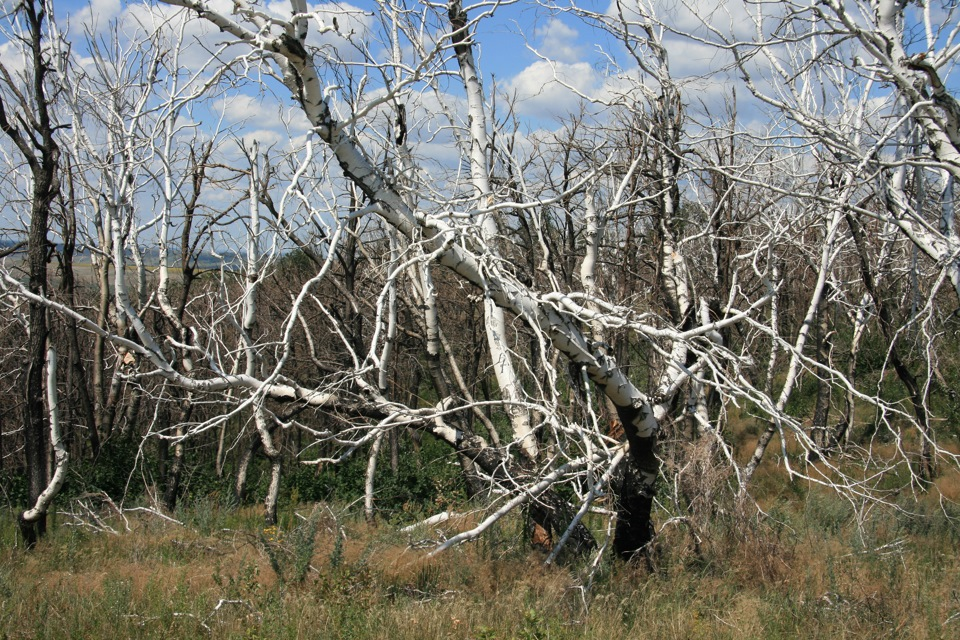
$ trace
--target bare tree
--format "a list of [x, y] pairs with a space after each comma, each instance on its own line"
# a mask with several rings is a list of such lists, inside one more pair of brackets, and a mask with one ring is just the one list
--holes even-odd
[[[50, 82], [51, 64], [46, 45], [46, 18], [50, 8], [45, 2], [28, 2], [20, 4], [14, 14], [16, 34], [23, 46], [24, 70], [21, 79], [4, 66], [0, 66], [3, 93], [0, 97], [0, 129], [19, 151], [30, 172], [28, 252], [28, 289], [35, 297], [48, 296], [47, 260], [50, 249], [48, 236], [54, 205], [60, 193], [60, 149], [56, 135], [57, 123], [51, 103], [55, 94]], [[44, 401], [44, 366], [48, 335], [47, 309], [36, 301], [29, 305], [25, 361], [23, 431], [29, 502], [34, 505], [19, 516], [20, 530], [28, 547], [35, 545], [46, 529], [46, 511], [62, 480], [60, 472], [51, 488], [52, 494], [47, 494], [47, 455], [49, 422]], [[56, 385], [56, 357], [50, 357], [51, 384]], [[56, 433], [58, 455], [63, 448]]]
[[[94, 394], [102, 436], [131, 427], [147, 392], [159, 400], [140, 432], [172, 447], [165, 503], [174, 508], [187, 441], [208, 443], [219, 476], [237, 447], [236, 493], [242, 497], [258, 450], [270, 464], [265, 519], [275, 523], [283, 465], [338, 463], [365, 455], [364, 509], [374, 522], [385, 443], [397, 468], [402, 433], [428, 434], [446, 443], [461, 463], [468, 492], [486, 509], [478, 525], [445, 542], [440, 549], [477, 537], [514, 508], [525, 508], [553, 560], [565, 546], [582, 552], [611, 546], [626, 559], [649, 547], [660, 478], [673, 473], [667, 509], [711, 518], [715, 495], [743, 501], [773, 442], [789, 475], [828, 485], [861, 502], [882, 499], [865, 479], [910, 463], [915, 480], [928, 480], [951, 455], [939, 445], [931, 395], [938, 393], [936, 351], [957, 290], [952, 101], [940, 77], [957, 53], [953, 30], [927, 25], [928, 57], [894, 56], [907, 7], [887, 2], [852, 16], [847, 5], [725, 4], [737, 18], [729, 28], [697, 18], [697, 6], [677, 5], [679, 15], [651, 2], [614, 2], [606, 12], [571, 4], [542, 9], [606, 37], [604, 87], [586, 90], [565, 79], [559, 62], [540, 56], [580, 105], [554, 131], [521, 132], [519, 108], [483, 73], [476, 40], [504, 8], [495, 3], [410, 6], [385, 0], [375, 18], [347, 8], [236, 2], [230, 14], [200, 0], [167, 0], [147, 36], [154, 54], [126, 61], [146, 71], [144, 83], [124, 81], [133, 66], [97, 76], [63, 63], [64, 87], [89, 87], [66, 95], [72, 172], [101, 264], [100, 306], [92, 311], [4, 274], [5, 301], [44, 308], [96, 337]], [[224, 145], [184, 116], [247, 82], [273, 110], [277, 90], [295, 101], [283, 143]], [[717, 49], [740, 79], [718, 105], [690, 98], [705, 79], [678, 76], [670, 50], [680, 39]], [[862, 474], [830, 457], [831, 442], [868, 437], [864, 411], [900, 445], [890, 458], [862, 453]], [[903, 395], [869, 387], [857, 357], [871, 331], [886, 341], [883, 366], [895, 369]], [[203, 56], [187, 85], [179, 56], [188, 28], [216, 30], [216, 52]], [[727, 430], [750, 411], [762, 430], [747, 462], [739, 463]], [[609, 518], [612, 545], [599, 545], [582, 520], [592, 509]], [[195, 259], [202, 245], [220, 257], [216, 277], [198, 278]], [[812, 411], [793, 408], [812, 377], [818, 390]], [[729, 489], [688, 481], [721, 467]], [[843, 397], [842, 427], [828, 428], [832, 403]], [[156, 278], [141, 245], [157, 237]], [[85, 114], [81, 94], [104, 103], [98, 118]], [[183, 277], [177, 283], [172, 262], [178, 229]], [[150, 199], [158, 205], [149, 216], [137, 205]], [[440, 144], [457, 157], [437, 159]]]

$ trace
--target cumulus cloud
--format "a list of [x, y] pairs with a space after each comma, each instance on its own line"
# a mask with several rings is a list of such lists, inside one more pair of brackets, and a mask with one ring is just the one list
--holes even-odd
[[87, 32], [98, 33], [109, 26], [110, 22], [119, 16], [121, 12], [121, 0], [91, 0], [77, 9], [58, 12], [56, 16], [59, 22], [66, 22], [69, 26], [69, 32], [73, 35], [81, 35]]
[[[635, 26], [630, 30], [637, 32], [640, 24], [646, 22], [649, 17], [655, 25], [659, 20], [670, 24], [671, 29], [683, 33], [688, 33], [711, 40], [715, 38], [712, 29], [733, 35], [738, 39], [750, 38], [754, 32], [753, 19], [749, 3], [727, 0], [686, 0], [682, 3], [667, 3], [647, 2], [640, 5], [628, 6], [616, 0], [611, 0], [605, 14], [613, 18], [621, 16]], [[763, 15], [769, 18], [786, 9], [773, 3], [762, 3]], [[644, 4], [643, 12], [637, 9]]]
[[247, 95], [232, 95], [227, 98], [217, 100], [213, 106], [217, 111], [221, 111], [229, 122], [254, 121], [261, 126], [271, 121], [275, 124], [279, 124], [276, 109], [271, 110], [266, 107], [259, 96]]
[[309, 10], [314, 12], [321, 23], [330, 26], [336, 21], [337, 31], [343, 36], [356, 36], [362, 40], [366, 39], [373, 26], [374, 13], [347, 3], [321, 3], [312, 5]]
[[212, 102], [212, 110], [216, 113], [223, 114], [225, 121], [232, 123], [242, 123], [256, 128], [257, 133], [269, 131], [273, 133], [268, 136], [264, 135], [261, 141], [266, 143], [269, 137], [271, 143], [287, 137], [285, 132], [289, 130], [292, 134], [301, 134], [311, 128], [300, 108], [279, 104], [278, 98], [269, 94], [249, 94], [235, 93]]
[[23, 48], [10, 41], [0, 44], [0, 61], [9, 72], [15, 77], [23, 73], [26, 68], [26, 62], [23, 53]]
[[581, 96], [598, 97], [598, 93], [603, 90], [604, 78], [593, 66], [586, 62], [565, 63], [540, 60], [523, 69], [515, 76], [504, 83], [503, 87], [511, 97], [516, 97], [518, 114], [539, 117], [546, 117], [560, 115], [576, 109], [577, 104], [582, 100]]
[[552, 18], [542, 27], [536, 29], [536, 36], [540, 41], [539, 52], [548, 59], [560, 62], [570, 63], [582, 61], [583, 56], [583, 47], [577, 44], [579, 37], [579, 32], [556, 18]]
[[245, 130], [242, 135], [243, 142], [248, 146], [256, 141], [260, 146], [262, 150], [278, 144], [285, 140], [287, 136], [282, 136], [277, 131], [269, 129], [257, 129], [253, 130]]
[[725, 52], [721, 52], [715, 47], [695, 41], [674, 37], [664, 40], [664, 45], [668, 52], [668, 62], [671, 74], [675, 78], [680, 79], [692, 77], [706, 77], [713, 76], [722, 69], [729, 66], [731, 57]]

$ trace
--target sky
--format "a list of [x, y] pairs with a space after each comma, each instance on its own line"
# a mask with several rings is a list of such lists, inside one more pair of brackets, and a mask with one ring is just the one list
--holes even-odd
[[[641, 78], [622, 45], [610, 35], [555, 9], [558, 4], [545, 2], [549, 8], [528, 0], [520, 0], [497, 7], [496, 16], [480, 21], [475, 40], [487, 93], [496, 85], [500, 114], [507, 96], [512, 99], [521, 130], [520, 144], [535, 144], [530, 140], [560, 128], [563, 117], [579, 109], [580, 93], [605, 99]], [[311, 126], [284, 87], [274, 80], [266, 81], [267, 91], [258, 91], [259, 83], [245, 84], [221, 94], [187, 117], [197, 129], [210, 130], [217, 121], [235, 126], [229, 135], [289, 149], [301, 149]], [[667, 32], [663, 37], [668, 49], [671, 75], [683, 84], [684, 98], [694, 121], [686, 131], [695, 136], [704, 111], [723, 117], [726, 102], [736, 87], [740, 128], [761, 133], [770, 121], [757, 101], [753, 100], [737, 75], [727, 71], [731, 60], [715, 47]], [[457, 168], [462, 159], [445, 124], [444, 107], [464, 124], [463, 89], [458, 78], [451, 74], [443, 84], [440, 96], [414, 85], [409, 96], [411, 129], [427, 184], [441, 184], [442, 176]], [[134, 18], [147, 21], [145, 4], [123, 0], [53, 0], [59, 26], [68, 31], [77, 53], [84, 55], [83, 34], [89, 30], [101, 38], [130, 28]], [[336, 57], [354, 64], [353, 71], [363, 71], [361, 53], [344, 40], [343, 35], [355, 31], [358, 41], [370, 42], [368, 54], [382, 60], [388, 53], [374, 34], [383, 27], [372, 0], [352, 0], [348, 3], [310, 5], [328, 22], [336, 14], [340, 33], [311, 37], [314, 44], [337, 48]], [[709, 37], [705, 24], [747, 40], [753, 36], [744, 3], [736, 1], [685, 0], [691, 10], [683, 9], [680, 0], [652, 0], [652, 8], [663, 13], [676, 28]], [[338, 75], [336, 66], [319, 63], [325, 86], [340, 85], [331, 91], [341, 119], [349, 117], [352, 108], [344, 102], [351, 90], [343, 74]], [[369, 142], [369, 149], [380, 149], [374, 136], [390, 137], [393, 114], [384, 110], [361, 134], [361, 142]], [[188, 41], [203, 33], [208, 47], [229, 40], [194, 18], [184, 25]], [[199, 68], [208, 58], [207, 51], [195, 44], [182, 52], [182, 63], [188, 68]], [[374, 69], [365, 91], [368, 101], [382, 95], [383, 85]], [[757, 74], [759, 86], [775, 95], [781, 90], [766, 72]], [[11, 69], [18, 64], [8, 56], [13, 47], [0, 36], [0, 59]], [[289, 10], [286, 0], [264, 0], [266, 9], [282, 15]], [[922, 36], [922, 17], [911, 7], [911, 30]], [[583, 5], [609, 12], [608, 0], [583, 0]], [[232, 144], [233, 160], [242, 166], [238, 145]], [[946, 76], [948, 86], [956, 91], [958, 78]], [[17, 0], [0, 0], [0, 5], [9, 10]], [[421, 2], [407, 0], [410, 10], [422, 8]], [[402, 51], [405, 63], [414, 58], [410, 50]], [[225, 6], [229, 12], [230, 0], [210, 0]], [[923, 42], [919, 36], [911, 47], [911, 53]]]
[[[496, 16], [480, 21], [476, 37], [479, 62], [488, 94], [496, 85], [501, 113], [506, 96], [515, 100], [514, 109], [525, 135], [559, 128], [562, 117], [577, 110], [581, 99], [576, 92], [604, 99], [639, 76], [621, 44], [610, 35], [557, 10], [551, 10], [530, 0], [520, 0], [497, 7]], [[750, 98], [738, 76], [728, 71], [730, 60], [715, 47], [666, 32], [663, 37], [668, 49], [671, 75], [683, 83], [684, 98], [692, 114], [706, 110], [720, 115], [736, 86], [741, 127], [760, 130], [768, 122], [758, 103]], [[258, 92], [253, 85], [218, 96], [197, 118], [235, 123], [244, 138], [256, 138], [264, 144], [301, 145], [310, 125], [279, 82], [267, 81], [273, 92]], [[118, 24], [129, 24], [133, 15], [145, 19], [144, 4], [122, 0], [54, 0], [57, 19], [62, 28], [68, 28], [77, 49], [82, 50], [82, 35], [89, 29], [103, 37]], [[340, 33], [314, 37], [313, 43], [337, 47], [337, 57], [356, 63], [364, 62], [359, 52], [344, 41], [342, 35], [352, 31], [365, 36], [356, 39], [370, 42], [370, 54], [381, 59], [388, 54], [374, 35], [382, 26], [371, 0], [352, 0], [348, 3], [311, 5], [327, 21], [336, 14]], [[745, 39], [753, 36], [744, 3], [686, 0], [691, 10], [684, 10], [678, 1], [657, 0], [651, 5], [679, 29], [708, 35], [704, 23]], [[440, 165], [458, 161], [459, 155], [437, 125], [445, 100], [462, 117], [462, 87], [456, 77], [447, 77], [441, 97], [419, 90], [419, 108], [421, 149]], [[319, 64], [326, 85], [339, 85], [340, 118], [349, 117], [350, 107], [343, 102], [351, 89], [330, 65]], [[195, 46], [183, 52], [184, 65], [197, 67], [208, 57], [205, 51]], [[282, 16], [289, 6], [284, 0], [265, 1], [265, 8]], [[757, 75], [760, 86], [774, 94], [780, 90], [766, 73]], [[374, 73], [365, 90], [372, 100], [382, 88]], [[582, 4], [610, 11], [609, 0], [587, 0]], [[193, 19], [188, 25], [188, 34], [198, 35], [204, 27], [201, 20]], [[388, 135], [390, 116], [383, 115], [380, 135]], [[206, 43], [222, 42], [229, 38], [207, 33]], [[914, 30], [922, 30], [922, 21], [914, 13]], [[0, 42], [0, 58], [11, 44]], [[211, 0], [224, 5], [229, 12], [230, 0]], [[423, 4], [408, 0], [411, 11]], [[948, 77], [948, 86], [956, 87], [957, 79]], [[415, 57], [405, 50], [405, 62]], [[16, 0], [0, 0], [6, 7]]]
[[[480, 22], [476, 38], [479, 63], [487, 90], [495, 84], [502, 93], [516, 97], [518, 113], [534, 128], [556, 126], [557, 117], [576, 110], [579, 100], [576, 93], [556, 82], [558, 78], [586, 95], [603, 95], [612, 74], [609, 55], [623, 61], [623, 47], [610, 36], [561, 12], [552, 11], [529, 0], [520, 0], [497, 8], [496, 15]], [[113, 0], [55, 0], [55, 10], [61, 23], [69, 20], [71, 34], [79, 35], [93, 23], [102, 31], [115, 19], [127, 12], [135, 11], [134, 4]], [[706, 47], [677, 42], [673, 46], [678, 52], [670, 61], [677, 78], [717, 71], [716, 52]], [[354, 0], [340, 5], [339, 22], [343, 32], [351, 25], [358, 30], [372, 26], [376, 19], [372, 16], [348, 18], [350, 7], [372, 13], [377, 4], [368, 0]], [[283, 0], [276, 0], [272, 5], [282, 12], [288, 6]], [[602, 6], [605, 2], [592, 1], [588, 4]], [[318, 9], [334, 5], [310, 5]], [[458, 88], [450, 84], [450, 92], [456, 92]]]
[[[551, 11], [525, 0], [499, 6], [495, 16], [480, 21], [476, 36], [478, 60], [487, 92], [496, 86], [501, 97], [497, 99], [502, 114], [505, 95], [515, 100], [514, 107], [522, 128], [521, 144], [536, 132], [557, 129], [563, 116], [576, 111], [581, 100], [577, 93], [602, 96], [610, 90], [612, 72], [609, 55], [623, 52], [607, 33], [595, 30], [563, 13]], [[219, 95], [189, 115], [198, 129], [212, 131], [213, 123], [221, 122], [236, 126], [231, 134], [248, 141], [256, 138], [264, 148], [274, 144], [289, 149], [301, 149], [310, 126], [287, 90], [275, 81], [267, 81], [271, 91], [262, 92], [254, 82]], [[456, 76], [447, 76], [439, 96], [414, 85], [408, 104], [421, 101], [409, 118], [418, 125], [412, 133], [426, 183], [439, 185], [463, 160], [442, 115], [444, 105], [464, 124], [463, 87]], [[127, 34], [135, 18], [148, 23], [144, 3], [121, 0], [54, 0], [54, 11], [59, 28], [70, 36], [76, 55], [89, 54], [83, 38], [88, 32], [105, 42], [114, 33]], [[328, 20], [336, 14], [340, 33], [314, 37], [313, 44], [337, 46], [340, 58], [357, 63], [363, 62], [359, 52], [345, 44], [342, 35], [353, 31], [359, 34], [374, 33], [383, 27], [370, 0], [353, 0], [336, 5], [310, 5]], [[205, 27], [206, 22], [194, 18], [185, 27], [189, 40], [206, 29], [205, 42], [210, 46], [229, 39]], [[390, 135], [392, 112], [374, 119], [363, 136]], [[206, 51], [194, 45], [181, 54], [185, 67], [197, 69], [207, 58]], [[370, 55], [381, 58], [389, 54], [374, 36], [357, 38], [371, 42]], [[321, 71], [325, 85], [346, 84], [321, 62]], [[383, 90], [375, 71], [365, 93], [373, 99]], [[339, 92], [340, 119], [349, 117], [350, 109], [343, 101], [350, 89], [344, 86]], [[0, 43], [0, 58], [12, 69], [18, 62], [9, 58], [10, 43]], [[289, 11], [286, 1], [276, 0], [263, 5], [281, 15]], [[243, 166], [238, 144], [228, 144], [223, 147], [235, 156], [229, 161]], [[691, 63], [690, 56], [680, 56], [678, 68]], [[432, 20], [433, 28], [446, 28], [446, 21]], [[415, 58], [409, 50], [403, 53], [405, 63]], [[212, 0], [223, 5], [229, 13], [229, 0]], [[408, 5], [413, 11], [423, 6], [411, 0]], [[16, 0], [0, 0], [8, 10]], [[380, 146], [372, 143], [367, 148], [376, 150]], [[565, 88], [558, 78], [575, 89]], [[236, 47], [237, 54], [247, 49]]]
[[[544, 1], [543, 6], [531, 0], [517, 0], [498, 7], [495, 16], [480, 22], [476, 39], [480, 65], [488, 91], [495, 84], [502, 94], [517, 97], [516, 109], [530, 127], [550, 127], [561, 115], [575, 110], [579, 100], [575, 93], [557, 82], [558, 78], [585, 94], [601, 96], [610, 89], [612, 70], [608, 56], [614, 57], [628, 69], [634, 66], [624, 54], [624, 48], [608, 34], [575, 19], [556, 8], [568, 4]], [[686, 81], [688, 103], [718, 110], [739, 79], [726, 71], [731, 60], [715, 47], [666, 33], [664, 39], [668, 46], [672, 77]], [[654, 0], [650, 5], [678, 28], [709, 36], [702, 26], [704, 22], [745, 39], [752, 37], [750, 21], [742, 3], [702, 0]], [[135, 3], [124, 0], [55, 0], [54, 7], [60, 24], [69, 21], [71, 35], [78, 36], [91, 27], [100, 32], [110, 27], [111, 21], [143, 11]], [[312, 4], [310, 9], [320, 9], [339, 16], [341, 31], [376, 28], [376, 3], [369, 0], [351, 0], [340, 4]], [[585, 0], [582, 5], [601, 11], [612, 11], [610, 0]], [[264, 6], [281, 14], [290, 7], [285, 0], [269, 0]], [[911, 8], [912, 31], [922, 33], [922, 17], [917, 8]], [[934, 23], [938, 18], [935, 0], [931, 0]], [[948, 86], [957, 86], [958, 79], [947, 77]], [[320, 40], [329, 43], [337, 38], [331, 34]], [[410, 9], [416, 9], [421, 3], [408, 0]], [[3, 6], [11, 6], [16, 0], [0, 0]], [[457, 92], [456, 82], [447, 87], [452, 94]], [[229, 7], [228, 0], [213, 0], [214, 6], [219, 2]], [[738, 98], [743, 102], [747, 92], [741, 89]], [[9, 45], [0, 43], [0, 57]], [[260, 114], [261, 122], [267, 117], [278, 114]], [[850, 2], [851, 12], [856, 3]]]
[[[503, 113], [506, 95], [513, 101], [515, 111], [524, 133], [557, 129], [566, 114], [577, 111], [582, 100], [578, 93], [601, 97], [610, 89], [611, 71], [608, 54], [621, 51], [609, 35], [558, 12], [553, 12], [526, 0], [498, 7], [495, 16], [480, 21], [476, 36], [478, 60], [488, 94], [497, 86], [499, 115]], [[310, 125], [283, 87], [276, 82], [268, 82], [274, 93], [261, 93], [253, 85], [216, 98], [210, 105], [210, 113], [196, 115], [207, 123], [222, 116], [225, 122], [238, 123], [245, 139], [255, 138], [266, 146], [273, 144], [296, 147], [302, 143]], [[435, 95], [415, 85], [409, 104], [419, 99], [421, 107], [411, 114], [411, 138], [418, 141], [417, 154], [433, 160], [437, 168], [455, 166], [461, 158], [444, 126], [443, 102], [457, 118], [463, 118], [463, 87], [457, 77], [448, 76], [442, 83], [442, 95]], [[353, 0], [349, 3], [311, 5], [311, 9], [320, 11], [327, 23], [336, 14], [340, 33], [313, 37], [312, 43], [336, 46], [338, 58], [358, 63], [363, 61], [357, 49], [347, 45], [341, 35], [353, 31], [366, 36], [372, 56], [382, 59], [390, 54], [383, 49], [383, 22], [374, 12], [377, 4], [368, 0]], [[117, 0], [54, 0], [57, 21], [81, 47], [81, 36], [90, 29], [101, 35], [109, 32], [114, 24], [144, 13], [142, 4]], [[333, 67], [318, 63], [325, 85], [346, 85]], [[344, 88], [331, 94], [339, 98], [339, 116], [341, 120], [350, 116], [350, 108], [343, 103], [350, 90]], [[196, 47], [183, 58], [196, 67], [207, 55]], [[264, 5], [279, 15], [289, 12], [289, 4], [282, 0]], [[370, 98], [378, 97], [377, 73], [373, 73], [365, 91]], [[386, 130], [393, 115], [383, 115], [379, 129]], [[227, 39], [218, 34], [205, 36], [208, 43]], [[415, 58], [410, 51], [403, 51], [405, 63]], [[195, 19], [191, 27], [198, 32], [203, 22]], [[413, 10], [422, 7], [418, 2], [408, 3]]]

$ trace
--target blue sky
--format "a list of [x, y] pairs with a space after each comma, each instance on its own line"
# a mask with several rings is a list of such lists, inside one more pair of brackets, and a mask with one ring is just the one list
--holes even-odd
[[[553, 80], [557, 74], [586, 94], [602, 96], [623, 86], [623, 81], [612, 75], [600, 49], [625, 60], [620, 46], [613, 38], [561, 13], [551, 12], [528, 0], [498, 7], [496, 17], [481, 22], [478, 35], [480, 63], [489, 90], [494, 73], [501, 92], [518, 96], [517, 109], [525, 136], [559, 127], [559, 117], [577, 109], [579, 97]], [[266, 147], [272, 144], [298, 148], [310, 127], [284, 87], [271, 80], [274, 93], [257, 93], [253, 84], [212, 99], [211, 103], [193, 115], [207, 125], [221, 116], [226, 123], [238, 123], [237, 135], [258, 140]], [[672, 76], [686, 81], [685, 98], [694, 113], [702, 104], [717, 114], [723, 114], [723, 103], [738, 80], [722, 70], [728, 61], [713, 47], [667, 34]], [[457, 117], [463, 119], [462, 90], [454, 76], [445, 83], [443, 96], [411, 93], [411, 101], [421, 99], [414, 116], [419, 125], [416, 153], [442, 170], [457, 167], [462, 155], [452, 146], [449, 132], [442, 129], [440, 106], [445, 100]], [[110, 0], [55, 0], [55, 10], [62, 28], [69, 20], [77, 52], [82, 52], [83, 25], [96, 24], [99, 30], [107, 30], [111, 20], [143, 11], [142, 4]], [[701, 18], [724, 30], [750, 37], [750, 25], [741, 2], [711, 3], [707, 0], [687, 0], [699, 8], [697, 14], [673, 11], [669, 18], [682, 29], [702, 29]], [[741, 85], [737, 92], [741, 128], [760, 131], [769, 121]], [[347, 17], [347, 6], [369, 11], [376, 5], [369, 0], [353, 0], [353, 5], [337, 5], [341, 30], [370, 28], [377, 21], [361, 16]], [[367, 136], [389, 136], [392, 114], [386, 113], [370, 122]], [[185, 58], [187, 64], [196, 64], [207, 55], [196, 47]], [[761, 87], [774, 91], [778, 89], [768, 76], [760, 78]], [[367, 94], [375, 96], [378, 88], [374, 79], [368, 86]], [[199, 32], [204, 21], [194, 20], [190, 27]], [[287, 8], [285, 0], [275, 0], [278, 11]], [[534, 47], [551, 62], [540, 59], [527, 45]], [[330, 72], [323, 79], [332, 85], [337, 78]], [[606, 0], [592, 3], [598, 11], [606, 6]], [[666, 2], [656, 2], [655, 8], [666, 11]], [[696, 125], [689, 125], [686, 132], [696, 135]], [[6, 7], [16, 0], [0, 0]], [[209, 41], [224, 40], [217, 33]], [[958, 79], [952, 78], [949, 86], [956, 87]], [[6, 45], [0, 41], [0, 57]], [[409, 0], [411, 8], [421, 4]], [[370, 144], [375, 153], [379, 146]]]
[[[497, 9], [496, 18], [483, 20], [478, 36], [482, 51], [481, 55], [484, 66], [495, 70], [502, 78], [516, 74], [525, 66], [537, 60], [535, 54], [527, 49], [522, 33], [526, 33], [537, 45], [541, 44], [550, 20], [544, 9], [527, 0], [510, 5], [505, 5]], [[59, 19], [88, 22], [91, 15], [109, 19], [117, 16], [125, 5], [133, 4], [117, 0], [64, 0], [55, 0], [55, 10]], [[372, 12], [376, 10], [376, 3], [365, 0], [354, 0], [344, 5]]]
[[[526, 45], [531, 45], [556, 62], [556, 71], [569, 82], [585, 91], [600, 89], [605, 63], [597, 48], [616, 54], [622, 52], [621, 47], [610, 36], [558, 12], [552, 12], [530, 0], [521, 0], [497, 8], [496, 16], [481, 23], [478, 35], [481, 67], [488, 83], [494, 74], [500, 87], [529, 99], [521, 106], [527, 117], [548, 118], [573, 105], [575, 101], [558, 87], [547, 87], [554, 69], [548, 69]], [[691, 98], [701, 99], [709, 92], [725, 92], [723, 85], [724, 78], [716, 75], [728, 63], [724, 57], [711, 47], [667, 35], [672, 73], [676, 79], [701, 76], [721, 82], [701, 82]], [[78, 22], [89, 22], [92, 16], [98, 16], [101, 26], [131, 5], [123, 0], [55, 0], [55, 10], [62, 23], [66, 17], [72, 20], [74, 33], [79, 33]], [[689, 0], [700, 15], [723, 30], [739, 31], [750, 27], [737, 3], [711, 3], [704, 0]], [[698, 20], [671, 2], [654, 2], [652, 7], [669, 15], [671, 21], [682, 28], [696, 29]], [[922, 21], [918, 8], [912, 7], [908, 11], [913, 23], [912, 30], [922, 36]], [[377, 4], [367, 0], [353, 0], [342, 5], [372, 12]], [[585, 6], [601, 11], [606, 8], [607, 0], [586, 0]], [[279, 9], [287, 6], [283, 0], [273, 0]], [[921, 50], [923, 42], [919, 40], [911, 48]], [[960, 80], [948, 78], [950, 84], [955, 87]], [[411, 7], [419, 6], [414, 0], [408, 0]], [[1, 0], [6, 6], [15, 0]], [[849, 2], [850, 10], [854, 11], [855, 3]]]
[[[576, 104], [576, 99], [559, 86], [548, 87], [554, 70], [547, 68], [528, 45], [557, 62], [556, 72], [582, 90], [594, 90], [600, 86], [604, 62], [597, 52], [597, 44], [609, 51], [617, 47], [606, 34], [591, 31], [586, 25], [575, 23], [565, 16], [549, 15], [547, 10], [528, 0], [498, 7], [496, 15], [481, 22], [477, 38], [480, 64], [488, 87], [494, 75], [499, 86], [509, 93], [517, 93], [528, 98], [521, 107], [526, 117], [550, 119]], [[78, 0], [56, 0], [55, 9], [61, 22], [70, 19], [73, 33], [79, 33], [78, 23], [89, 23], [91, 16], [96, 16], [101, 27], [110, 19], [120, 14], [126, 5], [118, 0], [95, 0], [91, 3]], [[365, 0], [356, 0], [348, 5], [371, 12], [376, 4]], [[341, 28], [345, 22], [341, 15]]]
[[[586, 94], [601, 96], [618, 85], [601, 50], [625, 61], [622, 48], [611, 36], [559, 12], [551, 11], [529, 0], [498, 6], [496, 16], [481, 21], [477, 37], [480, 65], [489, 91], [494, 75], [500, 92], [518, 98], [516, 109], [526, 130], [556, 128], [561, 116], [576, 110], [580, 98], [554, 80], [556, 75]], [[723, 69], [730, 62], [714, 47], [666, 34], [673, 78], [685, 80], [686, 101], [694, 111], [704, 106], [721, 114], [724, 102], [739, 79]], [[279, 86], [275, 96], [256, 97], [252, 92], [238, 93], [213, 105], [234, 122], [241, 121], [261, 139], [277, 141], [285, 136], [282, 119], [292, 122], [292, 129], [309, 127]], [[680, 28], [703, 32], [701, 18], [724, 30], [750, 37], [749, 17], [739, 2], [713, 4], [704, 0], [688, 0], [698, 12], [683, 11], [664, 1], [653, 4], [657, 11], [669, 12], [670, 20]], [[82, 33], [81, 24], [95, 21], [102, 29], [123, 12], [136, 11], [137, 4], [114, 0], [55, 0], [55, 10], [62, 25], [69, 18], [73, 35]], [[369, 12], [377, 6], [369, 0], [355, 0], [337, 5], [315, 5], [339, 11], [341, 30], [375, 28], [376, 19], [369, 17], [344, 18], [350, 7]], [[744, 127], [759, 126], [765, 119], [742, 85], [738, 90], [739, 113]], [[443, 88], [453, 100], [462, 92], [455, 78], [451, 78]], [[761, 73], [761, 86], [775, 93], [776, 87]], [[606, 7], [606, 1], [584, 3], [599, 11]], [[273, 0], [278, 11], [287, 10], [286, 0]], [[914, 32], [922, 26], [913, 7]], [[960, 79], [947, 76], [948, 86], [956, 87]], [[539, 59], [530, 46], [552, 62]], [[324, 78], [331, 84], [335, 83], [331, 73]], [[422, 6], [417, 2], [409, 0], [410, 8]], [[283, 104], [277, 110], [277, 96]]]

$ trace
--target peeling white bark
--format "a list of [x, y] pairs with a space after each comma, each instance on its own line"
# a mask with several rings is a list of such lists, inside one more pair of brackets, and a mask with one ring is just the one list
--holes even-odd
[[[454, 31], [452, 38], [466, 95], [469, 131], [469, 154], [472, 183], [482, 210], [493, 206], [494, 196], [491, 188], [487, 155], [491, 145], [487, 131], [484, 95], [474, 57], [469, 22], [460, 0], [450, 0], [448, 8]], [[507, 341], [507, 324], [503, 310], [492, 298], [484, 297], [485, 327], [492, 365], [504, 403], [504, 407], [511, 421], [514, 437], [527, 457], [532, 460], [537, 459], [539, 446], [532, 429], [529, 413], [523, 406], [524, 395], [521, 383], [513, 363], [513, 355]], [[492, 260], [500, 259], [496, 248], [499, 232], [491, 211], [483, 211], [480, 215], [479, 224], [483, 241]]]
[[255, 376], [257, 367], [257, 355], [254, 347], [256, 340], [253, 334], [257, 323], [258, 307], [258, 293], [260, 274], [260, 212], [259, 193], [260, 187], [259, 144], [254, 140], [249, 147], [243, 147], [250, 169], [248, 189], [248, 208], [245, 281], [242, 310], [241, 332], [246, 358], [246, 376]]
[[59, 403], [57, 387], [57, 354], [53, 347], [48, 347], [46, 367], [47, 373], [46, 380], [51, 444], [55, 455], [55, 465], [54, 472], [46, 488], [38, 497], [34, 505], [21, 514], [22, 519], [27, 522], [36, 522], [47, 513], [51, 503], [59, 493], [65, 480], [69, 462], [69, 454], [63, 442], [61, 434]]

